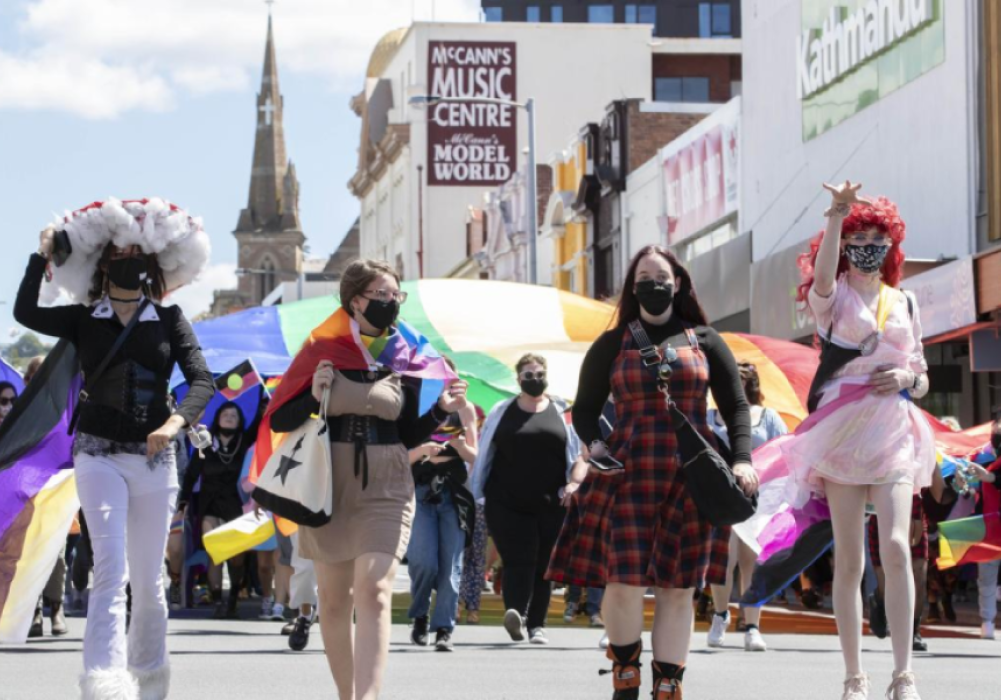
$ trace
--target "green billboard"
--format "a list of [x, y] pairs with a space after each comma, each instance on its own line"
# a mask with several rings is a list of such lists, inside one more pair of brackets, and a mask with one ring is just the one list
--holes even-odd
[[797, 39], [797, 93], [802, 103], [803, 141], [811, 140], [942, 63], [945, 58], [945, 36], [942, 0], [801, 0], [802, 33]]

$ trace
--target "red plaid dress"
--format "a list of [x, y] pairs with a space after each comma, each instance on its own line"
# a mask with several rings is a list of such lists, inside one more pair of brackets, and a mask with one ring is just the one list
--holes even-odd
[[[625, 332], [620, 352], [612, 368], [611, 387], [616, 409], [616, 427], [609, 439], [610, 453], [625, 464], [624, 472], [589, 476], [566, 520], [551, 559], [548, 578], [573, 585], [599, 587], [612, 583], [643, 587], [690, 588], [725, 582], [730, 528], [715, 528], [701, 517], [682, 483], [673, 426], [650, 370], [643, 366], [638, 349], [629, 332]], [[708, 361], [699, 348], [693, 329], [686, 330], [690, 346], [677, 348], [679, 358], [670, 381], [671, 397], [695, 427], [715, 445], [713, 434], [706, 421], [709, 374]]]

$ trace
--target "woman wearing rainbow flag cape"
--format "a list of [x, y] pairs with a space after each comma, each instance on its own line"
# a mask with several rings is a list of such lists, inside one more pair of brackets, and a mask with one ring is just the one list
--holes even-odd
[[[890, 700], [919, 700], [911, 665], [915, 592], [910, 561], [910, 516], [913, 495], [931, 484], [936, 462], [934, 437], [928, 422], [910, 399], [923, 397], [929, 390], [918, 311], [913, 297], [896, 289], [903, 273], [905, 226], [894, 204], [884, 197], [873, 200], [858, 197], [860, 185], [847, 182], [839, 186], [823, 185], [833, 196], [826, 227], [799, 261], [803, 280], [798, 296], [814, 313], [821, 342], [821, 360], [808, 397], [811, 416], [792, 434], [773, 441], [753, 453], [765, 499], [774, 473], [788, 473], [786, 500], [797, 521], [783, 534], [786, 538], [814, 514], [814, 528], [803, 530], [807, 535], [832, 528], [835, 551], [833, 602], [846, 670], [843, 700], [866, 700], [871, 685], [863, 670], [861, 653], [862, 607], [860, 588], [864, 566], [864, 534], [866, 504], [874, 506], [879, 521], [881, 554], [888, 592], [886, 611], [892, 635], [894, 670], [887, 696]], [[758, 538], [759, 544], [774, 536], [778, 527]], [[830, 525], [818, 515], [829, 508]], [[762, 561], [768, 558], [770, 544], [765, 544]], [[758, 567], [758, 573], [769, 570], [767, 563]]]
[[[175, 455], [176, 437], [181, 429], [194, 423], [214, 393], [213, 381], [191, 326], [178, 306], [161, 306], [162, 297], [198, 276], [208, 259], [210, 245], [199, 220], [161, 199], [122, 201], [110, 199], [73, 212], [41, 232], [38, 254], [32, 255], [18, 293], [14, 314], [19, 323], [40, 333], [63, 339], [42, 368], [28, 393], [32, 399], [50, 388], [61, 365], [71, 364], [75, 375], [78, 357], [85, 381], [69, 424], [77, 492], [89, 529], [94, 555], [94, 581], [83, 648], [84, 671], [80, 686], [84, 700], [161, 700], [168, 695], [170, 672], [166, 642], [168, 610], [163, 583], [162, 564], [178, 486]], [[169, 404], [168, 383], [176, 364], [190, 385], [189, 393], [173, 413]], [[37, 431], [25, 405], [18, 431]], [[131, 584], [132, 622], [126, 634], [126, 585]], [[57, 421], [42, 445], [56, 434], [67, 439], [67, 424]], [[67, 458], [51, 447], [39, 465]], [[75, 303], [42, 307], [61, 296]], [[9, 469], [22, 469], [29, 463], [22, 459]], [[13, 429], [2, 437], [15, 438]]]
[[[314, 561], [319, 592], [321, 627], [327, 658], [340, 697], [346, 700], [374, 700], [379, 695], [390, 639], [392, 584], [399, 561], [407, 551], [415, 509], [415, 491], [407, 451], [425, 442], [451, 414], [466, 406], [466, 383], [460, 380], [431, 345], [410, 326], [396, 320], [407, 293], [400, 291], [400, 278], [388, 263], [361, 259], [348, 266], [340, 283], [340, 308], [313, 332], [285, 375], [266, 413], [256, 456], [259, 464], [265, 464], [273, 446], [270, 433], [289, 433], [320, 411], [320, 400], [325, 389], [330, 388], [327, 414], [333, 475], [334, 503], [331, 521], [319, 528], [302, 527], [299, 536], [300, 556]], [[440, 387], [444, 387], [426, 412], [421, 405]]]

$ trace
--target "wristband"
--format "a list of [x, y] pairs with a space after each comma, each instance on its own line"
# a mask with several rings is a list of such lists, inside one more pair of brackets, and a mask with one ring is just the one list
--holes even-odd
[[851, 208], [849, 204], [842, 202], [838, 203], [833, 203], [824, 213], [825, 217], [830, 217], [834, 214], [843, 218], [848, 216], [850, 214]]

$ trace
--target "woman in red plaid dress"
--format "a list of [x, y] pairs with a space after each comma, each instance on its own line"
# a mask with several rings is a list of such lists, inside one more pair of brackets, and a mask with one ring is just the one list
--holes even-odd
[[[676, 404], [709, 442], [715, 439], [706, 422], [707, 398], [710, 387], [729, 431], [738, 481], [750, 493], [757, 489], [757, 478], [750, 464], [751, 441], [750, 414], [734, 358], [717, 333], [708, 326], [687, 272], [672, 253], [658, 246], [648, 246], [634, 258], [625, 279], [615, 328], [602, 335], [591, 347], [583, 363], [572, 421], [591, 459], [615, 467], [606, 459], [609, 455], [624, 466], [614, 471], [576, 469], [567, 491], [570, 511], [553, 555], [549, 576], [569, 584], [607, 587], [602, 609], [609, 639], [608, 657], [613, 661], [614, 700], [636, 700], [639, 696], [644, 595], [649, 586], [655, 589], [657, 602], [653, 634], [653, 700], [680, 700], [693, 623], [693, 593], [696, 588], [725, 581], [730, 528], [714, 529], [698, 512], [682, 483], [674, 430], [656, 380], [656, 369], [645, 366], [629, 325], [637, 320], [670, 367], [669, 391]], [[610, 394], [616, 406], [616, 423], [607, 445], [602, 441], [599, 423], [602, 407]]]

